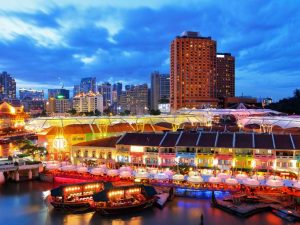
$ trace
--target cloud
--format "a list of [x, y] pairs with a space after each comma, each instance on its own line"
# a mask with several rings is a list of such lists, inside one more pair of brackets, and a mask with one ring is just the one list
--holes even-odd
[[60, 84], [60, 77], [66, 86], [71, 87], [79, 82], [82, 77], [89, 76], [96, 76], [99, 83], [106, 81], [123, 81], [127, 83], [150, 83], [150, 75], [153, 70], [159, 70], [164, 73], [169, 73], [169, 52], [170, 42], [184, 30], [192, 30], [199, 31], [202, 36], [210, 36], [217, 41], [218, 52], [231, 52], [236, 58], [236, 89], [238, 95], [269, 96], [278, 98], [290, 95], [297, 86], [300, 75], [300, 44], [299, 40], [300, 32], [298, 28], [300, 24], [299, 3], [295, 1], [222, 1], [183, 1], [175, 4], [172, 0], [162, 1], [158, 0], [150, 1], [122, 1], [108, 0], [101, 1], [91, 0], [74, 2], [70, 0], [53, 1], [31, 0], [24, 0], [17, 4], [16, 1], [0, 2], [0, 47], [1, 51], [0, 60], [0, 70], [6, 70], [17, 78], [19, 87], [24, 84], [33, 83], [35, 87], [47, 85], [52, 87]]

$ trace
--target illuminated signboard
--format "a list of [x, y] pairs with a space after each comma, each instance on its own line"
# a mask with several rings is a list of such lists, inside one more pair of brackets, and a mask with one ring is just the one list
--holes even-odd
[[130, 152], [135, 152], [139, 153], [142, 152], [140, 153], [144, 152], [143, 147], [144, 146], [131, 146], [130, 148]]
[[59, 136], [55, 138], [53, 142], [53, 146], [55, 149], [62, 150], [66, 148], [67, 146], [67, 142], [65, 138], [61, 136]]

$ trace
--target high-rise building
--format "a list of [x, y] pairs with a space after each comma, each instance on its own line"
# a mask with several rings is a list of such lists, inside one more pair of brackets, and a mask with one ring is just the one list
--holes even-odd
[[122, 83], [118, 82], [118, 83], [113, 84], [113, 91], [115, 91], [117, 95], [118, 99], [122, 93]]
[[104, 108], [108, 108], [112, 106], [112, 85], [108, 82], [106, 82], [98, 86], [98, 91], [101, 95], [102, 93], [103, 98], [103, 102]]
[[235, 95], [235, 58], [229, 53], [217, 53], [216, 58], [216, 84], [215, 89], [216, 91], [215, 96], [218, 97], [234, 97]]
[[22, 99], [21, 104], [23, 105], [25, 113], [26, 112], [30, 112], [32, 115], [32, 112], [40, 112], [40, 113], [44, 111], [45, 109], [45, 100], [33, 100], [29, 97], [26, 97]]
[[0, 99], [16, 99], [16, 84], [15, 80], [11, 75], [4, 71], [5, 72], [0, 73]]
[[44, 90], [38, 90], [32, 89], [20, 88], [19, 91], [19, 97], [21, 101], [26, 98], [28, 98], [32, 100], [44, 100]]
[[81, 80], [80, 87], [80, 91], [81, 93], [85, 93], [85, 94], [90, 92], [95, 93], [96, 93], [96, 78], [94, 77], [85, 77], [87, 78], [82, 78]]
[[151, 109], [157, 110], [158, 108], [158, 104], [162, 102], [165, 103], [169, 103], [170, 93], [170, 75], [168, 74], [160, 74], [160, 73], [156, 71], [151, 74]]
[[191, 108], [195, 107], [200, 108], [209, 105], [216, 105], [217, 101], [214, 97], [215, 80], [216, 56], [216, 41], [212, 40], [211, 37], [202, 37], [196, 32], [184, 32], [173, 40], [171, 44], [170, 81], [170, 97], [171, 107], [173, 111], [184, 107]]
[[148, 88], [147, 84], [143, 84], [141, 85], [137, 85], [132, 88], [121, 95], [120, 100], [120, 107], [121, 107], [120, 111], [123, 112], [126, 110], [130, 110], [131, 114], [137, 115], [146, 114], [148, 113]]
[[102, 113], [103, 113], [103, 96], [100, 94], [89, 93], [85, 94], [83, 93], [73, 97], [73, 108], [78, 112], [94, 112], [97, 110]]
[[122, 93], [122, 83], [118, 82], [118, 83], [113, 84], [112, 91], [112, 111], [115, 115], [116, 114], [120, 111], [118, 111], [120, 98], [120, 97]]
[[62, 89], [62, 88], [60, 89], [48, 89], [48, 100], [49, 98], [60, 99], [69, 99], [70, 91], [66, 89]]
[[58, 98], [54, 98], [52, 97], [48, 99], [46, 103], [46, 110], [48, 114], [60, 114], [67, 113], [71, 108], [71, 104], [70, 99]]
[[71, 108], [71, 104], [69, 99], [55, 99], [55, 113], [64, 113], [68, 112]]
[[135, 86], [133, 85], [125, 85], [125, 91], [127, 91], [133, 88]]
[[74, 85], [73, 90], [73, 97], [79, 94], [80, 92], [80, 85]]

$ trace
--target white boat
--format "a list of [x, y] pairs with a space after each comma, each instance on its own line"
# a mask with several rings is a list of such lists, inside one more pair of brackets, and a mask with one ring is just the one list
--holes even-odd
[[160, 208], [162, 209], [165, 205], [168, 200], [169, 196], [169, 193], [163, 193], [155, 195], [159, 198], [156, 200], [156, 205]]

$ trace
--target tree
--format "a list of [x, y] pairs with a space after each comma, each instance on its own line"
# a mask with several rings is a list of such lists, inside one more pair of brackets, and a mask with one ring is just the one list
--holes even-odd
[[151, 109], [150, 111], [150, 115], [160, 115], [161, 113], [159, 109], [157, 110]]
[[291, 114], [300, 114], [300, 90], [298, 89], [297, 88], [294, 92], [294, 96], [289, 98], [285, 98], [280, 100], [276, 103], [273, 103], [268, 106], [269, 108], [277, 111], [286, 113]]
[[97, 109], [95, 109], [94, 116], [100, 116], [101, 114], [101, 112]]
[[124, 112], [121, 112], [120, 115], [122, 116], [126, 116], [130, 115], [131, 111], [127, 110], [124, 110]]
[[159, 103], [164, 104], [165, 104], [169, 103], [169, 99], [163, 98], [159, 100]]
[[77, 113], [76, 109], [73, 108], [69, 110], [68, 113], [72, 114], [70, 115], [75, 115]]
[[103, 114], [109, 116], [112, 112], [111, 107], [107, 107], [109, 108], [104, 109]]

